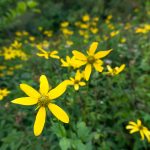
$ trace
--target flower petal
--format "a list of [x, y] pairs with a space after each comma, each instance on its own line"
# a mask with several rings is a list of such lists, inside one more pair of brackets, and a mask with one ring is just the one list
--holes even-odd
[[44, 95], [46, 95], [48, 93], [49, 89], [49, 84], [47, 79], [45, 75], [41, 75], [40, 78], [40, 93]]
[[102, 51], [97, 52], [94, 56], [96, 59], [102, 58], [108, 55], [112, 50], [111, 48], [110, 50]]
[[93, 55], [95, 52], [98, 46], [98, 42], [93, 42], [90, 46], [88, 53], [89, 55]]
[[46, 115], [46, 112], [45, 107], [40, 107], [36, 116], [36, 117], [34, 125], [34, 134], [35, 136], [39, 136], [41, 133], [44, 127]]
[[92, 68], [91, 64], [87, 64], [85, 68], [84, 74], [85, 76], [86, 81], [88, 81], [90, 77], [92, 69]]
[[81, 60], [87, 60], [87, 57], [82, 53], [78, 51], [74, 50], [72, 52], [76, 59]]
[[69, 123], [69, 118], [65, 111], [58, 106], [54, 104], [50, 103], [48, 106], [49, 109], [56, 118], [65, 123]]
[[141, 140], [144, 140], [144, 134], [142, 130], [140, 130]]
[[26, 84], [20, 84], [20, 86], [21, 90], [25, 92], [29, 97], [35, 98], [39, 98], [40, 96], [40, 95], [35, 89], [30, 86]]
[[79, 86], [80, 85], [76, 84], [75, 83], [74, 88], [76, 91], [79, 90]]
[[69, 83], [68, 80], [66, 80], [62, 82], [56, 87], [50, 91], [49, 92], [48, 94], [50, 99], [52, 100], [57, 98], [61, 96], [66, 90], [68, 83]]
[[95, 71], [102, 72], [104, 68], [98, 63], [95, 63], [93, 64], [95, 69], [97, 70]]
[[125, 66], [125, 64], [122, 64], [117, 71], [117, 74], [121, 73], [120, 72], [124, 70]]
[[33, 105], [37, 104], [38, 100], [38, 99], [30, 97], [20, 97], [22, 98], [18, 98], [11, 101], [13, 103], [23, 105]]

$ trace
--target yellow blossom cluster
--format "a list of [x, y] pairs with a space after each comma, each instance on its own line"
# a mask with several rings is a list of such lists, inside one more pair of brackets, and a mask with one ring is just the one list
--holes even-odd
[[137, 27], [135, 30], [136, 33], [141, 33], [145, 34], [149, 32], [150, 32], [150, 24], [144, 24], [144, 26], [142, 27]]
[[27, 58], [27, 54], [22, 51], [22, 44], [17, 41], [15, 41], [8, 47], [3, 47], [3, 50], [0, 55], [4, 57], [5, 60], [9, 60], [17, 58], [20, 58], [22, 60], [27, 60], [28, 56]]

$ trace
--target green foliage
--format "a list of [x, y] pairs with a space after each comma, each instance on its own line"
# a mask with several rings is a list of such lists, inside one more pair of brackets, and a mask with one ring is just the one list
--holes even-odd
[[[125, 127], [130, 120], [135, 121], [140, 118], [144, 125], [150, 128], [150, 80], [149, 76], [150, 72], [150, 51], [149, 34], [136, 34], [135, 29], [148, 20], [148, 16], [145, 15], [145, 11], [149, 9], [149, 1], [129, 1], [111, 0], [107, 1], [101, 0], [96, 1], [90, 0], [78, 0], [74, 1], [66, 0], [57, 1], [51, 0], [24, 0], [20, 1], [10, 0], [0, 0], [0, 45], [0, 66], [5, 65], [7, 69], [0, 72], [4, 74], [12, 67], [19, 64], [23, 65], [22, 69], [13, 70], [13, 75], [6, 75], [0, 78], [0, 88], [8, 88], [11, 92], [4, 100], [0, 101], [0, 150], [7, 150], [71, 150], [131, 150], [150, 150], [150, 144], [145, 140], [141, 142], [139, 133], [129, 134]], [[75, 91], [73, 87], [69, 87], [66, 93], [55, 102], [64, 109], [69, 114], [70, 120], [70, 124], [64, 124], [60, 122], [47, 110], [47, 114], [46, 124], [42, 134], [38, 137], [33, 136], [33, 126], [37, 111], [34, 106], [28, 107], [13, 104], [9, 101], [19, 97], [25, 96], [19, 88], [19, 83], [26, 83], [38, 89], [39, 76], [44, 73], [48, 78], [50, 84], [54, 87], [63, 80], [67, 79], [75, 73], [67, 68], [62, 68], [59, 60], [47, 59], [35, 56], [38, 50], [32, 45], [39, 43], [45, 39], [51, 44], [49, 48], [59, 50], [59, 54], [63, 59], [67, 55], [71, 56], [71, 50], [78, 49], [85, 53], [89, 46], [94, 41], [99, 41], [99, 45], [98, 49], [102, 50], [112, 48], [112, 52], [104, 61], [106, 65], [111, 63], [114, 67], [124, 63], [126, 64], [125, 70], [117, 76], [111, 77], [97, 72], [93, 72], [90, 80], [85, 87], [81, 87], [80, 91]], [[100, 31], [100, 35], [93, 35], [87, 40], [77, 34], [79, 30], [73, 25], [80, 17], [88, 12], [93, 16], [98, 16], [100, 20], [99, 25]], [[5, 60], [1, 55], [4, 46], [7, 47], [14, 39], [19, 40], [22, 44], [22, 51], [28, 55], [29, 59], [24, 61], [17, 58], [13, 60]], [[70, 29], [76, 33], [68, 38], [75, 43], [71, 46], [66, 45], [67, 38], [60, 33], [59, 27], [61, 21], [68, 21], [70, 22]], [[101, 40], [104, 34], [109, 37], [110, 30], [105, 23], [105, 17], [111, 13], [113, 17], [111, 22], [116, 30], [120, 30], [120, 34], [107, 40]], [[18, 38], [15, 34], [18, 30], [29, 31], [28, 37]], [[53, 29], [54, 36], [47, 38], [43, 33], [44, 29]], [[130, 29], [124, 30], [125, 25], [130, 21], [131, 25]], [[27, 38], [32, 36], [36, 37], [34, 43]], [[43, 27], [42, 31], [36, 30], [39, 25]], [[124, 44], [120, 42], [123, 37], [127, 40]], [[139, 11], [136, 13], [135, 9]]]

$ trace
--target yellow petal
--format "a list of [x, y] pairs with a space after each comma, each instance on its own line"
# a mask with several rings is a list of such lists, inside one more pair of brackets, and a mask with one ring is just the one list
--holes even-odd
[[131, 134], [135, 132], [138, 132], [139, 130], [139, 129], [135, 127], [136, 128], [134, 128], [130, 131], [130, 135]]
[[120, 72], [124, 70], [125, 66], [125, 64], [122, 64], [117, 71], [117, 74], [121, 73]]
[[142, 130], [140, 130], [141, 139], [144, 140], [144, 134]]
[[114, 70], [111, 68], [112, 67], [108, 65], [106, 66], [109, 72], [112, 72]]
[[76, 91], [79, 90], [79, 85], [77, 84], [75, 84], [74, 87]]
[[132, 125], [128, 125], [127, 124], [126, 129], [133, 129], [135, 127]]
[[50, 103], [48, 106], [49, 109], [56, 118], [65, 123], [69, 123], [69, 118], [65, 111], [58, 106], [54, 104]]
[[49, 92], [48, 94], [50, 99], [52, 100], [57, 98], [61, 96], [66, 90], [68, 83], [69, 83], [68, 80], [66, 80], [62, 82], [56, 87], [50, 91]]
[[36, 116], [36, 117], [34, 125], [34, 134], [35, 136], [39, 136], [41, 133], [44, 127], [46, 115], [46, 112], [45, 107], [40, 107]]
[[84, 72], [86, 81], [88, 81], [90, 77], [92, 69], [92, 66], [89, 64], [87, 64], [85, 68], [85, 71]]
[[78, 51], [74, 50], [72, 51], [74, 52], [72, 52], [76, 59], [81, 60], [87, 60], [87, 57], [82, 53]]
[[21, 90], [25, 92], [29, 97], [35, 98], [39, 98], [40, 96], [40, 95], [35, 89], [30, 86], [26, 84], [20, 84], [20, 86]]
[[44, 95], [46, 95], [48, 93], [49, 89], [49, 84], [47, 79], [45, 75], [41, 75], [40, 78], [40, 93]]
[[94, 56], [96, 59], [102, 58], [108, 55], [112, 50], [113, 49], [110, 50], [97, 52]]
[[102, 72], [104, 68], [99, 64], [97, 63], [95, 63], [93, 64], [95, 69], [97, 70], [95, 71]]
[[79, 80], [81, 80], [81, 74], [79, 70], [78, 69], [75, 76], [75, 80], [81, 81]]
[[144, 130], [143, 131], [143, 132], [147, 139], [149, 143], [150, 141], [150, 131], [146, 129]]
[[131, 121], [128, 121], [130, 122], [128, 123], [134, 126], [138, 126], [137, 125], [135, 122]]
[[38, 99], [30, 97], [20, 97], [22, 98], [18, 98], [11, 101], [13, 103], [23, 105], [32, 105], [37, 104], [38, 100]]
[[138, 119], [137, 121], [137, 125], [140, 126], [141, 126], [141, 120]]
[[85, 86], [87, 84], [84, 82], [79, 82], [80, 87], [81, 86]]
[[98, 46], [98, 42], [93, 42], [90, 46], [89, 52], [88, 53], [89, 55], [93, 55], [95, 52]]

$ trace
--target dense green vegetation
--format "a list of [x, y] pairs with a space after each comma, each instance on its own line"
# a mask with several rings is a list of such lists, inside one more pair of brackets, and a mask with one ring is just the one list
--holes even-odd
[[[60, 150], [111, 150], [150, 150], [150, 144], [147, 139], [141, 140], [140, 133], [130, 134], [126, 127], [129, 121], [136, 121], [140, 119], [143, 125], [150, 129], [150, 58], [150, 2], [141, 0], [132, 1], [128, 0], [120, 1], [122, 0], [100, 0], [96, 1], [92, 0], [78, 0], [74, 1], [64, 0], [44, 0], [24, 0], [20, 1], [16, 0], [0, 0], [0, 90], [5, 89], [11, 92], [5, 96], [0, 92], [0, 150]], [[98, 42], [99, 44], [96, 52], [111, 49], [113, 49], [111, 53], [102, 59], [104, 62], [103, 67], [105, 68], [101, 74], [93, 69], [89, 81], [85, 81], [87, 84], [76, 91], [73, 86], [68, 86], [64, 94], [54, 102], [65, 110], [69, 116], [70, 120], [69, 124], [65, 124], [60, 121], [47, 110], [47, 116], [45, 126], [41, 135], [36, 137], [33, 132], [33, 127], [37, 111], [35, 106], [24, 106], [11, 103], [14, 99], [26, 96], [19, 88], [19, 84], [25, 83], [39, 90], [39, 79], [42, 74], [46, 75], [52, 87], [56, 87], [61, 82], [75, 76], [77, 69], [62, 67], [62, 60], [66, 60], [66, 56], [73, 56], [72, 51], [77, 50], [85, 54], [93, 42]], [[109, 65], [113, 68], [124, 64], [127, 66], [120, 74], [112, 76], [107, 74], [108, 71], [106, 66]], [[61, 59], [55, 59], [49, 56], [46, 60], [44, 56], [40, 58], [36, 53], [41, 53], [40, 48], [44, 49], [47, 52], [58, 51], [58, 55]], [[84, 65], [79, 70], [84, 71]]]

